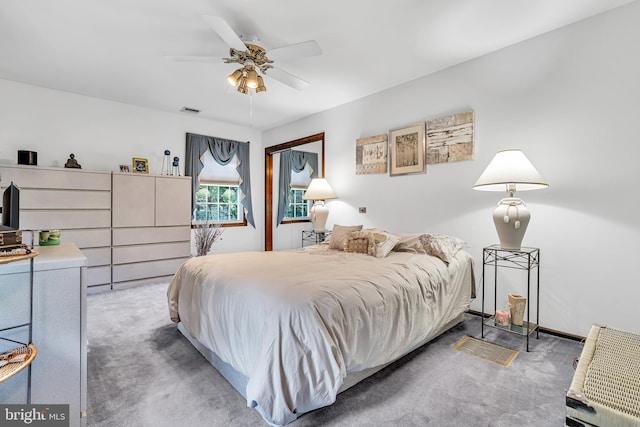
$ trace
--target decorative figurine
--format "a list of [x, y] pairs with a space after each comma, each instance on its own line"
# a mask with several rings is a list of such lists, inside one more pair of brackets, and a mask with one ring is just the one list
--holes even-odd
[[170, 163], [170, 150], [164, 150], [164, 157], [160, 174], [163, 175], [171, 175], [169, 161]]
[[66, 168], [74, 168], [81, 169], [81, 165], [75, 160], [75, 156], [72, 152], [70, 155], [70, 157], [67, 161], [64, 166]]
[[176, 176], [180, 176], [179, 167], [179, 157], [174, 157], [173, 160], [173, 170], [172, 175]]

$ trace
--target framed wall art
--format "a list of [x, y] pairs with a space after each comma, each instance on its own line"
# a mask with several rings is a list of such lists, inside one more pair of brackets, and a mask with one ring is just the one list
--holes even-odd
[[149, 173], [149, 167], [148, 160], [144, 158], [132, 158], [132, 160], [133, 172], [138, 173]]
[[390, 176], [414, 173], [425, 173], [425, 123], [421, 122], [404, 128], [390, 130], [389, 150], [390, 166]]
[[388, 134], [384, 134], [356, 139], [356, 174], [372, 174], [387, 173], [388, 155]]
[[472, 160], [473, 156], [474, 130], [474, 111], [466, 112], [442, 117], [432, 120], [427, 121], [426, 129], [427, 149], [427, 164], [447, 163], [468, 160]]

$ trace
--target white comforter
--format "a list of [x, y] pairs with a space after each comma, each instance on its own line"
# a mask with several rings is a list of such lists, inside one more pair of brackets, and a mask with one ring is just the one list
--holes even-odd
[[316, 246], [308, 250], [225, 254], [192, 258], [182, 265], [171, 282], [168, 293], [171, 318], [180, 320], [191, 335], [248, 378], [246, 393], [248, 406], [255, 407], [267, 422], [276, 425], [284, 425], [296, 419], [297, 415], [333, 403], [346, 374], [389, 363], [402, 356], [439, 332], [442, 327], [468, 309], [473, 287], [473, 263], [469, 254], [462, 249], [448, 267], [440, 259], [427, 255], [392, 252], [384, 260], [365, 255], [340, 252]]

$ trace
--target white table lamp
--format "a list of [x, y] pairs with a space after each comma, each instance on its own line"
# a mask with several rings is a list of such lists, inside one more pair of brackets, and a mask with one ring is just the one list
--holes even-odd
[[530, 213], [525, 204], [521, 199], [514, 197], [516, 190], [522, 191], [546, 188], [548, 185], [522, 151], [517, 149], [501, 150], [497, 153], [473, 186], [475, 190], [492, 191], [506, 191], [510, 196], [501, 200], [493, 214], [493, 218], [499, 238], [501, 247], [507, 249], [520, 249], [523, 238], [530, 219]]
[[303, 197], [304, 200], [314, 200], [314, 203], [311, 209], [311, 216], [315, 232], [324, 232], [329, 212], [328, 208], [324, 204], [324, 200], [333, 199], [337, 198], [337, 195], [328, 183], [325, 178], [314, 178], [309, 185]]

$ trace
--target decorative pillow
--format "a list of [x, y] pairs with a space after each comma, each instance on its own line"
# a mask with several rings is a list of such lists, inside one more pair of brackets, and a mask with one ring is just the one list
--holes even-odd
[[393, 251], [402, 252], [406, 252], [426, 254], [426, 252], [420, 240], [421, 233], [400, 233], [398, 236], [399, 240], [393, 249]]
[[332, 230], [331, 237], [329, 244], [329, 248], [332, 249], [344, 250], [344, 245], [346, 238], [350, 235], [348, 234], [355, 231], [359, 231], [362, 229], [362, 225], [352, 226], [348, 226], [334, 225]]
[[373, 240], [375, 251], [374, 255], [378, 258], [382, 258], [386, 257], [400, 240], [400, 237], [389, 233], [384, 231], [375, 231], [370, 233], [373, 236]]
[[448, 265], [457, 252], [464, 247], [466, 243], [462, 240], [458, 238], [442, 234], [423, 234], [419, 238], [426, 252], [430, 255], [436, 256]]
[[368, 255], [375, 255], [375, 250], [374, 237], [373, 233], [366, 231], [355, 231], [349, 233], [347, 238], [345, 240], [344, 247], [344, 251], [354, 253], [360, 253]]

